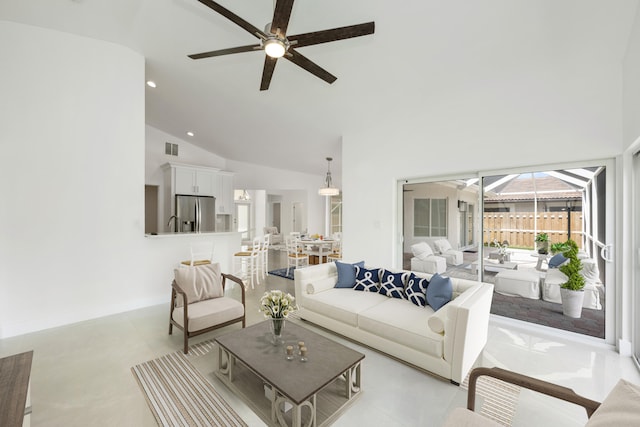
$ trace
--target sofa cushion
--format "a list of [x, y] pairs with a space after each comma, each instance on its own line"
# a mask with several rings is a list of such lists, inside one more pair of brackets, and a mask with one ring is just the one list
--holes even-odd
[[364, 261], [352, 264], [335, 261], [336, 269], [337, 267], [338, 279], [335, 288], [353, 288], [355, 285], [356, 276], [355, 273], [355, 266], [364, 267]]
[[385, 296], [402, 299], [406, 299], [404, 290], [405, 284], [405, 278], [410, 274], [406, 272], [398, 272], [396, 273], [383, 269], [380, 279], [380, 284], [379, 293]]
[[358, 291], [373, 292], [378, 292], [378, 288], [380, 284], [379, 269], [367, 269], [363, 267], [357, 266], [355, 267], [356, 273], [356, 284], [353, 289]]
[[358, 317], [358, 326], [363, 330], [397, 343], [437, 357], [443, 357], [443, 346], [444, 336], [431, 331], [427, 324], [429, 316], [433, 314], [433, 310], [429, 307], [419, 307], [404, 300], [388, 298], [386, 300], [361, 312]]
[[418, 277], [412, 271], [408, 278], [406, 287], [405, 291], [406, 297], [411, 302], [419, 307], [424, 307], [426, 304], [426, 290], [429, 283], [428, 279]]
[[352, 289], [334, 288], [329, 290], [311, 295], [306, 295], [304, 299], [304, 308], [349, 325], [356, 327], [358, 314], [364, 310], [376, 305], [387, 300], [388, 298], [378, 293], [372, 292], [367, 293], [357, 292]]
[[411, 249], [413, 256], [421, 260], [425, 260], [428, 256], [434, 255], [432, 250], [430, 246], [425, 242], [419, 242], [419, 243], [412, 245]]
[[446, 304], [451, 300], [453, 292], [453, 287], [450, 278], [436, 274], [432, 276], [426, 291], [426, 299], [431, 308], [436, 311]]

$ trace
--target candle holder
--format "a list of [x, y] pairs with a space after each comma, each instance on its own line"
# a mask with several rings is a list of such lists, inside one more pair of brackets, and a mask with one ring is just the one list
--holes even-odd
[[302, 362], [306, 362], [308, 361], [307, 354], [307, 347], [303, 346], [301, 347], [300, 348], [300, 361]]
[[293, 360], [294, 356], [293, 355], [293, 346], [289, 345], [287, 346], [286, 347], [286, 359], [290, 361]]

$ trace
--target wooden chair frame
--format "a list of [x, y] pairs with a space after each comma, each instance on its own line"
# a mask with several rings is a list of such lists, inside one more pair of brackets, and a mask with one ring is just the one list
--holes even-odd
[[472, 370], [469, 376], [469, 380], [467, 410], [474, 411], [475, 406], [476, 386], [478, 377], [485, 375], [528, 389], [581, 406], [585, 409], [589, 418], [592, 416], [596, 409], [600, 406], [600, 402], [595, 401], [576, 394], [572, 389], [514, 372], [495, 367], [491, 368], [480, 367]]
[[[207, 328], [195, 331], [189, 331], [188, 302], [187, 295], [179, 286], [175, 280], [171, 284], [172, 288], [170, 314], [169, 335], [171, 335], [174, 326], [183, 331], [184, 337], [184, 354], [188, 354], [188, 339], [234, 323], [242, 321], [242, 328], [246, 327], [245, 287], [241, 279], [229, 274], [222, 273], [222, 287], [224, 292], [226, 280], [230, 280], [238, 284], [241, 290], [242, 296], [242, 304], [245, 308], [242, 316], [217, 325], [212, 326]], [[173, 313], [176, 306], [176, 301], [178, 293], [183, 298], [184, 316], [183, 323], [184, 327], [173, 320]]]

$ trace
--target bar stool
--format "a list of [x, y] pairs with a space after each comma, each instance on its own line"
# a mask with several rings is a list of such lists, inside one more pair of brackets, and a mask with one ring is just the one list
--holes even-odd
[[192, 243], [190, 246], [190, 252], [191, 256], [189, 260], [182, 261], [180, 265], [193, 266], [207, 264], [211, 264], [213, 261], [213, 255], [215, 246], [213, 242], [199, 242], [197, 243]]
[[[234, 254], [234, 275], [240, 277], [243, 281], [247, 280], [251, 283], [251, 288], [254, 289], [254, 279], [259, 286], [260, 282], [259, 272], [260, 270], [260, 261], [261, 255], [260, 251], [262, 239], [260, 236], [253, 239], [251, 247], [246, 251], [238, 252]], [[245, 284], [245, 290], [247, 287], [246, 282]]]

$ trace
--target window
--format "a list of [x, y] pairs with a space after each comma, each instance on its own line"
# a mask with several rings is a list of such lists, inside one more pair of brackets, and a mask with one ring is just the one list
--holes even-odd
[[414, 236], [425, 237], [430, 237], [447, 236], [447, 199], [422, 199], [416, 198], [414, 201]]
[[342, 199], [341, 194], [337, 196], [332, 196], [330, 199], [330, 231], [332, 235], [336, 233], [342, 233]]

